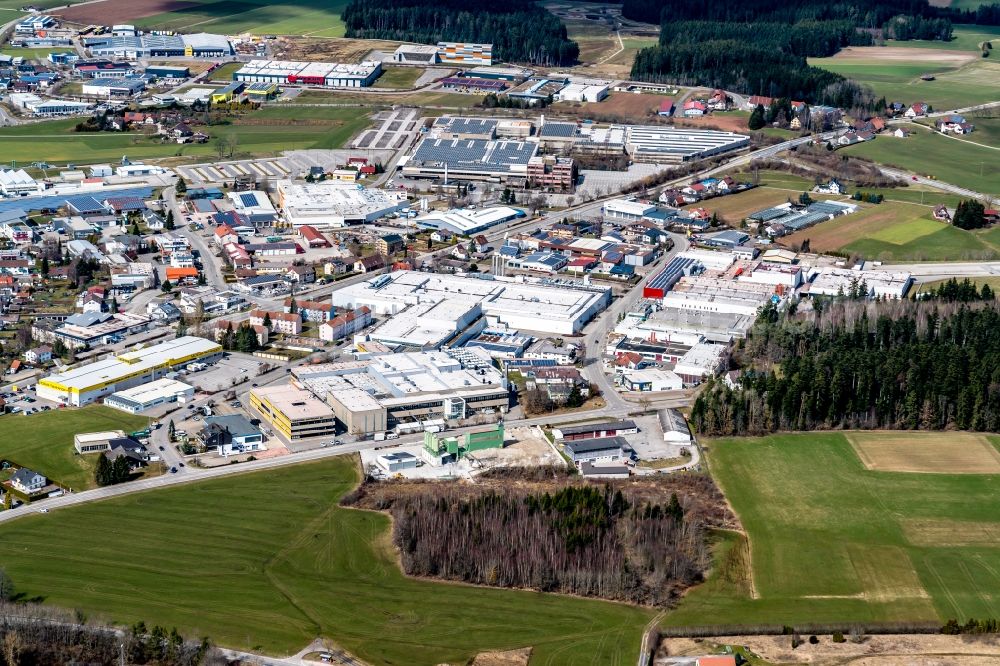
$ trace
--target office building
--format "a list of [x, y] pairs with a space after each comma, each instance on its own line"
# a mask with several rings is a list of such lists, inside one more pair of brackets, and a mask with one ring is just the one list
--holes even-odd
[[323, 436], [332, 436], [336, 434], [336, 418], [332, 409], [309, 391], [293, 385], [252, 388], [250, 394], [250, 403], [275, 430], [289, 440]]

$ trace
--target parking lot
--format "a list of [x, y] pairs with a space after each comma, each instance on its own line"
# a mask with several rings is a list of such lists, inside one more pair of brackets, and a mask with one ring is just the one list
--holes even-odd
[[177, 379], [195, 386], [198, 391], [205, 392], [223, 391], [255, 380], [260, 367], [266, 362], [249, 355], [229, 352], [226, 357], [200, 371], [183, 373]]
[[418, 130], [419, 110], [414, 108], [404, 108], [388, 111], [384, 111], [376, 115], [375, 119], [378, 124], [374, 128], [364, 131], [356, 137], [352, 143], [353, 148], [376, 149], [397, 149]]

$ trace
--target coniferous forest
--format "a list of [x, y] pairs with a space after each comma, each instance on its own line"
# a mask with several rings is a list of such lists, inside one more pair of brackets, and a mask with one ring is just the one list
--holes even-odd
[[699, 432], [709, 435], [760, 435], [783, 430], [850, 429], [954, 429], [999, 432], [1000, 424], [1000, 306], [987, 285], [980, 290], [967, 283], [945, 283], [930, 299], [872, 302], [845, 298], [804, 314], [780, 314], [770, 307], [761, 315], [739, 356], [744, 370], [735, 390], [720, 381], [709, 382], [692, 407], [691, 421]]
[[435, 577], [478, 584], [568, 593], [653, 605], [667, 605], [685, 589], [701, 580], [710, 558], [706, 531], [723, 523], [729, 516], [711, 479], [701, 474], [654, 481], [655, 487], [624, 484], [605, 485], [553, 482], [551, 469], [544, 484], [507, 483], [508, 479], [485, 480], [479, 488], [445, 483], [383, 482], [365, 484], [349, 502], [360, 507], [387, 511], [393, 518], [393, 539], [400, 552], [404, 570], [411, 575]]
[[872, 45], [878, 38], [948, 40], [952, 37], [952, 15], [927, 4], [925, 0], [853, 0], [832, 4], [815, 0], [783, 4], [760, 0], [743, 3], [691, 3], [684, 0], [624, 0], [623, 13], [627, 18], [661, 24], [660, 45], [639, 51], [631, 73], [635, 79], [719, 87], [741, 93], [780, 97], [849, 108], [873, 108], [874, 101], [869, 92], [831, 72], [807, 65], [806, 57], [829, 57], [845, 46]]
[[397, 40], [431, 44], [443, 41], [493, 43], [493, 59], [508, 62], [519, 62], [547, 66], [574, 64], [579, 54], [578, 43], [568, 39], [565, 27], [556, 16], [529, 0], [487, 0], [471, 3], [466, 0], [351, 0], [342, 14], [347, 37]]

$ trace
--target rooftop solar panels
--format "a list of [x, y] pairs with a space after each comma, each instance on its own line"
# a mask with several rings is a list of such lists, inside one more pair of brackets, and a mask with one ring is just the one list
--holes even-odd
[[470, 170], [480, 172], [486, 171], [506, 173], [512, 171], [514, 166], [526, 166], [528, 161], [536, 152], [537, 144], [518, 141], [493, 141], [481, 139], [440, 139], [426, 138], [421, 142], [410, 161], [411, 164], [421, 164], [425, 166], [444, 168], [446, 164], [449, 169], [456, 171]]
[[676, 256], [658, 273], [651, 278], [644, 287], [643, 298], [662, 298], [665, 294], [682, 276], [691, 272], [697, 262], [694, 258]]
[[561, 137], [568, 138], [574, 136], [577, 130], [577, 125], [574, 123], [550, 122], [546, 122], [540, 129], [539, 136], [544, 137]]
[[256, 196], [253, 194], [247, 193], [243, 193], [239, 195], [242, 203], [244, 207], [256, 207], [258, 204]]

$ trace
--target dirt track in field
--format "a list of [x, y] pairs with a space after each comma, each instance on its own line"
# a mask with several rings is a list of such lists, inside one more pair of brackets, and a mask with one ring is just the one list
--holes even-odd
[[978, 53], [956, 50], [892, 47], [864, 46], [866, 47], [848, 47], [843, 49], [835, 55], [832, 59], [848, 61], [857, 60], [908, 63], [931, 62], [938, 64], [958, 66], [974, 60], [978, 60]]

